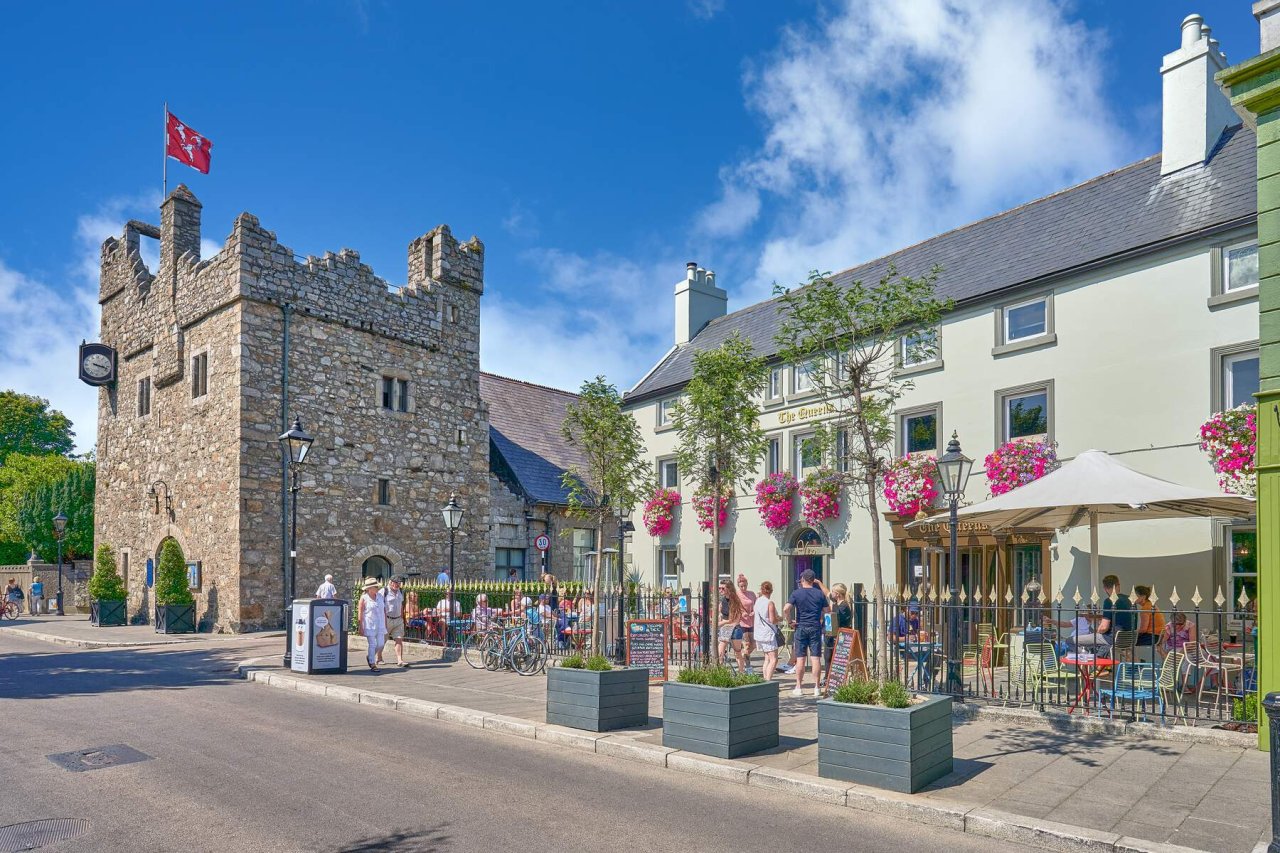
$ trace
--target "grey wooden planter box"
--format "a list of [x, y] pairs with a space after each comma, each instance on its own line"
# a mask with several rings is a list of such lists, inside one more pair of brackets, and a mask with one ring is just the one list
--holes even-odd
[[196, 633], [195, 608], [194, 603], [183, 605], [156, 605], [156, 613], [155, 632], [167, 634]]
[[649, 676], [646, 668], [623, 668], [604, 671], [548, 667], [546, 722], [597, 732], [647, 725], [649, 716]]
[[903, 710], [825, 700], [818, 701], [818, 742], [819, 776], [868, 785], [904, 793], [914, 793], [952, 772], [953, 762], [952, 722], [952, 699], [948, 696], [938, 696]]
[[776, 747], [779, 742], [779, 682], [768, 682], [731, 688], [720, 688], [666, 681], [663, 690], [663, 745], [701, 754], [724, 758], [733, 758]]
[[90, 619], [92, 625], [100, 627], [117, 626], [123, 626], [127, 625], [126, 610], [126, 602], [122, 600], [91, 600]]

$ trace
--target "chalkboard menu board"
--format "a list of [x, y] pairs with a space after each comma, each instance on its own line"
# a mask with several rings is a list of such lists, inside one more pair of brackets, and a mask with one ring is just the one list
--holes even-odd
[[828, 663], [826, 681], [829, 692], [833, 692], [847, 681], [851, 674], [859, 672], [865, 677], [868, 673], [860, 634], [856, 629], [840, 628], [836, 635], [833, 653]]
[[663, 681], [667, 680], [668, 657], [667, 624], [666, 620], [631, 620], [626, 623], [626, 661], [628, 665], [648, 669], [650, 681]]

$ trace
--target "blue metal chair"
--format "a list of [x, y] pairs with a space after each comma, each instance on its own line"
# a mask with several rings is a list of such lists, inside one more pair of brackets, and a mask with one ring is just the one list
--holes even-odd
[[1146, 703], [1159, 701], [1154, 666], [1150, 664], [1120, 663], [1115, 667], [1111, 685], [1098, 685], [1099, 705], [1104, 699], [1109, 699], [1110, 711], [1113, 716], [1117, 698], [1123, 701], [1127, 700], [1138, 705], [1145, 717]]

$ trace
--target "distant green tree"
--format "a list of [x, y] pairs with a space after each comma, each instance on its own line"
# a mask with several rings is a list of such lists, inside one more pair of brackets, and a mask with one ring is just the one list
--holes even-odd
[[41, 484], [22, 497], [18, 505], [18, 531], [20, 540], [32, 547], [39, 557], [48, 563], [56, 560], [57, 546], [52, 520], [61, 511], [68, 519], [61, 550], [65, 559], [76, 559], [90, 556], [93, 551], [94, 521], [94, 498], [96, 479], [96, 463], [76, 461], [66, 475], [55, 482]]
[[62, 412], [49, 408], [49, 401], [35, 396], [23, 394], [10, 390], [0, 391], [0, 465], [12, 453], [23, 453], [35, 455], [52, 454], [69, 454], [74, 447], [72, 423]]
[[[572, 466], [563, 476], [562, 485], [568, 491], [569, 513], [582, 517], [594, 516], [597, 522], [596, 539], [597, 566], [594, 582], [595, 601], [600, 603], [601, 579], [603, 574], [604, 534], [606, 521], [611, 512], [631, 512], [650, 478], [650, 471], [644, 459], [645, 449], [638, 424], [632, 416], [622, 411], [622, 400], [617, 388], [601, 376], [583, 383], [577, 401], [568, 406], [561, 431], [566, 443], [580, 451], [586, 464]], [[593, 619], [592, 648], [600, 650], [601, 619]]]
[[118, 601], [125, 600], [127, 595], [123, 580], [118, 572], [114, 552], [110, 545], [103, 543], [97, 550], [95, 570], [88, 584], [88, 592], [91, 598], [100, 601]]
[[[12, 543], [20, 549], [29, 549], [31, 543], [24, 540], [19, 531], [18, 522], [18, 506], [22, 498], [30, 494], [38, 487], [56, 483], [63, 479], [81, 463], [61, 455], [33, 455], [22, 453], [12, 453], [0, 466], [0, 543]], [[26, 552], [21, 559], [26, 560]]]
[[162, 547], [159, 565], [156, 571], [154, 591], [156, 604], [163, 606], [192, 604], [194, 599], [189, 588], [186, 561], [181, 547], [177, 541], [171, 538], [165, 541]]

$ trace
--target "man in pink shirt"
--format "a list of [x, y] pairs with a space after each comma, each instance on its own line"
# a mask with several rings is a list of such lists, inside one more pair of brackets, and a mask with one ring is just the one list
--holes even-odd
[[740, 573], [737, 577], [737, 594], [742, 604], [742, 618], [732, 632], [732, 643], [740, 672], [751, 673], [750, 657], [755, 648], [754, 635], [754, 607], [757, 597], [749, 588], [745, 574]]

